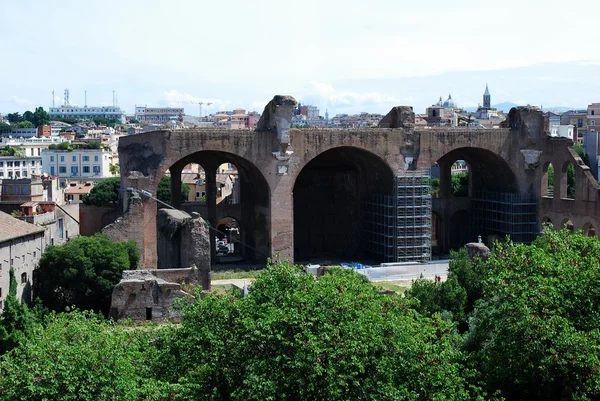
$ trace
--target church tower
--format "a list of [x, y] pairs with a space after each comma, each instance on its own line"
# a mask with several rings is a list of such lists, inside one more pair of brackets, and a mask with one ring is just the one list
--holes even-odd
[[486, 83], [486, 88], [484, 93], [483, 96], [483, 107], [487, 109], [490, 109], [491, 107], [491, 96], [489, 92], [488, 86]]

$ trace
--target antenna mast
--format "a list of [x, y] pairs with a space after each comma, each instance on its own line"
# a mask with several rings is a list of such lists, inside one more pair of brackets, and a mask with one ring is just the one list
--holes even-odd
[[64, 106], [69, 106], [69, 91], [70, 90], [66, 89], [64, 91]]
[[54, 109], [55, 105], [55, 93], [53, 89], [52, 94], [52, 106]]
[[85, 100], [84, 103], [84, 107], [88, 108], [87, 107], [87, 91], [84, 91], [84, 96]]

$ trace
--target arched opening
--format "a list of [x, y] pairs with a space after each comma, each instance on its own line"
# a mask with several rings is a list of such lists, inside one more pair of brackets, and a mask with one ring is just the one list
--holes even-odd
[[463, 247], [466, 243], [473, 242], [477, 242], [477, 234], [472, 220], [474, 215], [466, 210], [460, 210], [453, 214], [450, 220], [449, 234], [450, 248], [455, 250]]
[[443, 183], [445, 176], [450, 179], [453, 173], [462, 174], [467, 173], [469, 185], [469, 189], [473, 195], [477, 192], [485, 191], [516, 192], [518, 187], [515, 175], [504, 159], [498, 155], [488, 150], [479, 148], [458, 148], [442, 156], [436, 163], [440, 166], [441, 186], [448, 185], [447, 191], [451, 194], [451, 182]]
[[552, 198], [554, 193], [554, 168], [551, 162], [544, 165], [542, 176], [541, 185], [541, 196], [544, 197]]
[[228, 216], [218, 220], [216, 236], [217, 242], [216, 255], [218, 263], [223, 263], [239, 261], [242, 256], [242, 250], [243, 246], [240, 242], [242, 237], [241, 232], [241, 227], [239, 221], [232, 217]]
[[561, 229], [565, 228], [566, 229], [572, 232], [574, 232], [574, 225], [572, 221], [568, 218], [564, 218], [561, 223]]
[[[172, 205], [190, 214], [194, 212], [198, 213], [209, 223], [212, 245], [213, 264], [221, 261], [225, 249], [217, 255], [219, 241], [225, 242], [217, 227], [221, 222], [228, 228], [236, 227], [240, 229], [234, 245], [228, 255], [232, 254], [247, 263], [263, 263], [271, 256], [270, 235], [270, 192], [269, 185], [259, 169], [251, 162], [240, 156], [228, 152], [212, 151], [199, 151], [183, 158], [172, 165], [169, 169], [172, 180], [171, 194], [176, 192], [178, 187], [189, 187], [188, 201], [178, 204], [174, 201]], [[179, 181], [172, 177], [180, 177]], [[227, 216], [232, 220], [224, 220]]]
[[543, 227], [544, 226], [549, 226], [551, 228], [555, 227], [552, 221], [549, 217], [543, 217], [541, 221]]
[[575, 199], [576, 190], [575, 183], [575, 168], [574, 164], [570, 162], [565, 162], [562, 167], [560, 182], [560, 195], [562, 199]]
[[[361, 149], [350, 147], [339, 147], [323, 152], [307, 163], [297, 176], [293, 190], [294, 212], [294, 253], [296, 261], [323, 261], [362, 260], [377, 257], [378, 251], [371, 248], [372, 243], [363, 236], [370, 212], [367, 201], [372, 200], [378, 196], [384, 197], [392, 194], [393, 184], [393, 173], [387, 163], [374, 154]], [[391, 228], [383, 222], [379, 230]], [[385, 207], [385, 200], [381, 197], [381, 207]]]
[[589, 222], [588, 222], [584, 224], [582, 229], [585, 236], [592, 237], [596, 236], [595, 229], [595, 227]]
[[452, 196], [457, 197], [469, 197], [473, 195], [472, 176], [470, 173], [469, 163], [464, 160], [457, 160], [452, 163], [451, 170], [451, 190]]
[[491, 236], [501, 238], [509, 235], [517, 242], [529, 242], [538, 234], [537, 205], [534, 196], [522, 196], [518, 194], [517, 180], [509, 165], [502, 157], [488, 150], [479, 148], [458, 148], [448, 153], [436, 161], [440, 169], [440, 199], [433, 202], [433, 211], [444, 217], [444, 233], [441, 245], [443, 253], [460, 248], [467, 242], [477, 241], [479, 234], [485, 239]]

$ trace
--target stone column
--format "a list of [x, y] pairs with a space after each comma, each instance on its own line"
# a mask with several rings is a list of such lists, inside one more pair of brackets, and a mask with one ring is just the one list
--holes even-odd
[[[216, 200], [217, 194], [217, 190], [216, 175], [219, 163], [211, 160], [212, 161], [207, 161], [202, 164], [205, 174], [206, 201], [208, 212], [208, 221], [211, 227], [216, 228], [217, 220]], [[211, 265], [216, 265], [216, 233], [214, 229], [210, 229], [209, 232], [211, 252]]]
[[440, 173], [440, 198], [449, 198], [452, 196], [451, 191], [451, 164], [438, 162]]
[[181, 190], [182, 186], [181, 175], [183, 169], [183, 165], [174, 164], [170, 169], [171, 179], [171, 205], [176, 209], [181, 209], [182, 200], [181, 197]]

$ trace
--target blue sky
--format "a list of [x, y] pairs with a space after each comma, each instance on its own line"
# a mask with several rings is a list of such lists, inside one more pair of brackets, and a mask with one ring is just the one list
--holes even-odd
[[[0, 112], [23, 111], [39, 105], [51, 106], [53, 89], [59, 105], [65, 88], [70, 88], [71, 104], [83, 105], [86, 90], [89, 105], [111, 105], [113, 89], [117, 91], [120, 106], [131, 114], [135, 105], [183, 105], [177, 102], [212, 101], [209, 112], [237, 107], [260, 111], [274, 94], [291, 94], [298, 100], [312, 103], [331, 113], [368, 111], [386, 113], [392, 105], [409, 104], [418, 112], [448, 93], [462, 106], [476, 106], [488, 81], [494, 103], [508, 102], [580, 107], [600, 99], [600, 53], [599, 30], [600, 1], [580, 0], [576, 5], [552, 0], [486, 2], [471, 0], [442, 1], [332, 0], [306, 0], [294, 2], [282, 0], [229, 1], [139, 0], [64, 0], [59, 3], [42, 0], [3, 0], [0, 42], [4, 57], [0, 67]], [[183, 104], [189, 114], [198, 114], [198, 106]]]

